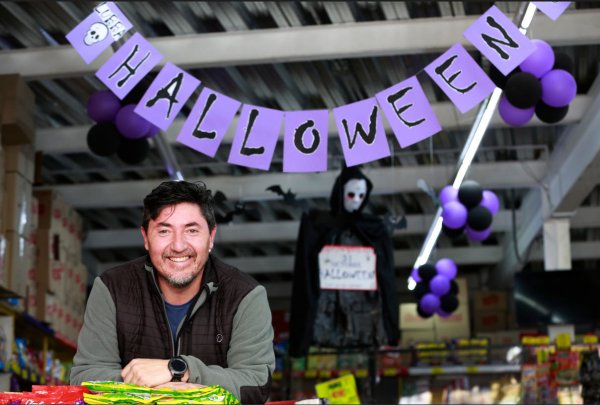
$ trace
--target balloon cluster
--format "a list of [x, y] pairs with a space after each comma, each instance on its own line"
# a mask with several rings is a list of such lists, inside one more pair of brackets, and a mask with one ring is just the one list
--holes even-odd
[[534, 114], [543, 122], [552, 124], [561, 121], [567, 114], [570, 102], [575, 98], [577, 91], [577, 85], [573, 75], [573, 62], [567, 54], [561, 53], [555, 53], [549, 44], [542, 40], [534, 39], [532, 41], [535, 46], [535, 51], [530, 55], [512, 72], [505, 78], [493, 67], [490, 76], [497, 86], [505, 91], [499, 103], [498, 110], [502, 119], [511, 126], [521, 126], [530, 121]]
[[467, 180], [457, 189], [450, 185], [446, 186], [440, 191], [439, 198], [442, 209], [442, 232], [453, 239], [465, 233], [471, 240], [482, 241], [487, 239], [491, 232], [491, 226], [494, 215], [499, 211], [499, 201], [496, 195], [490, 190], [483, 190], [477, 182], [471, 180]]
[[434, 263], [425, 263], [418, 268], [413, 270], [411, 276], [416, 283], [413, 293], [418, 301], [417, 308], [417, 313], [423, 318], [427, 318], [436, 313], [442, 317], [447, 317], [458, 308], [459, 302], [457, 297], [458, 291], [458, 285], [455, 280], [457, 272], [457, 266], [451, 259], [443, 258]]
[[110, 90], [97, 91], [90, 96], [87, 103], [87, 112], [89, 117], [96, 122], [90, 129], [87, 135], [87, 143], [90, 150], [95, 154], [101, 156], [109, 156], [115, 154], [126, 164], [136, 164], [142, 162], [148, 155], [150, 147], [147, 139], [157, 135], [160, 129], [133, 111], [141, 96], [139, 90], [135, 89], [121, 101]]

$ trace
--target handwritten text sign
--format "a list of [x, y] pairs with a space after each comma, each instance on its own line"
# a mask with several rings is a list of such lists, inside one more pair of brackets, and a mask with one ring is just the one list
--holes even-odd
[[349, 246], [325, 245], [319, 254], [319, 263], [320, 285], [320, 289], [337, 290], [370, 290], [372, 291], [377, 289], [376, 265], [376, 256], [373, 248], [362, 246]]

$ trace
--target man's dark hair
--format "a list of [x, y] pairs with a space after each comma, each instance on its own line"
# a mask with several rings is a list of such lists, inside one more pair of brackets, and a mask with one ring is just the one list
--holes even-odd
[[170, 206], [181, 203], [190, 203], [198, 205], [202, 213], [208, 224], [209, 230], [212, 231], [216, 224], [214, 210], [214, 202], [211, 190], [207, 189], [203, 182], [198, 182], [192, 183], [184, 181], [165, 181], [155, 188], [144, 198], [143, 202], [144, 208], [142, 222], [142, 227], [147, 231], [149, 221], [156, 219], [164, 208]]

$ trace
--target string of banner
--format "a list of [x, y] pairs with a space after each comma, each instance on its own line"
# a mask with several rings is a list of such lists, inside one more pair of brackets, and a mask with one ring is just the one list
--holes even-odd
[[[177, 141], [201, 153], [214, 158], [228, 128], [241, 106], [238, 122], [227, 163], [268, 171], [283, 123], [283, 172], [321, 172], [327, 170], [327, 151], [329, 110], [282, 111], [243, 103], [204, 86], [177, 137]], [[385, 116], [400, 146], [404, 148], [431, 137], [443, 129], [415, 75], [378, 93], [373, 97], [335, 108], [333, 113], [346, 165], [355, 166], [391, 156], [380, 112]], [[424, 68], [425, 72], [444, 93], [461, 113], [466, 113], [492, 93], [496, 86], [461, 44], [457, 43]], [[494, 4], [463, 32], [464, 37], [489, 60], [505, 77], [535, 51], [535, 44], [521, 32]], [[202, 82], [172, 63], [166, 62], [135, 107], [134, 112], [158, 128], [165, 131]], [[164, 58], [140, 33], [135, 33], [94, 73], [102, 83], [121, 100]], [[133, 26], [114, 2], [104, 2], [97, 5], [92, 13], [67, 34], [66, 38], [88, 65]], [[532, 2], [552, 20], [556, 20], [571, 2], [543, 2]]]

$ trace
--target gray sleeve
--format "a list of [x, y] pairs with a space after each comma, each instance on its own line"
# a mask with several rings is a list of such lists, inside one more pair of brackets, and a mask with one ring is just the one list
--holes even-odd
[[190, 382], [208, 385], [219, 385], [228, 390], [238, 398], [241, 398], [241, 387], [260, 387], [266, 385], [275, 367], [275, 357], [273, 347], [273, 331], [271, 321], [271, 313], [267, 298], [266, 289], [262, 286], [258, 286], [249, 293], [240, 303], [233, 320], [233, 326], [229, 349], [227, 355], [228, 369], [213, 365], [208, 366], [196, 357], [190, 356], [183, 356], [188, 363], [190, 374]]
[[77, 351], [74, 358], [70, 376], [70, 384], [79, 385], [84, 381], [122, 381], [121, 372], [121, 361], [119, 353], [116, 326], [116, 310], [110, 292], [98, 276], [94, 282], [86, 306], [83, 326], [79, 334], [77, 345]]

